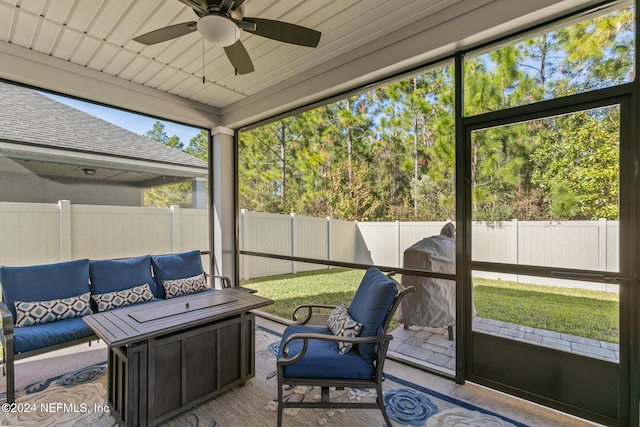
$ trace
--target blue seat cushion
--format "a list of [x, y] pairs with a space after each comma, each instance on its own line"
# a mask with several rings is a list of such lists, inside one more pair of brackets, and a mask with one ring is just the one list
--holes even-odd
[[[345, 354], [340, 354], [337, 342], [318, 340], [309, 340], [307, 351], [301, 360], [293, 364], [284, 366], [283, 371], [284, 378], [333, 378], [356, 379], [371, 379], [375, 372], [373, 363], [362, 358], [358, 352], [352, 351]], [[323, 326], [299, 325], [293, 325], [286, 328], [283, 335], [279, 351], [279, 357], [284, 357], [282, 353], [283, 349], [282, 343], [291, 335], [297, 333], [316, 333], [326, 335], [333, 335], [329, 327]], [[288, 346], [289, 352], [287, 357], [292, 357], [300, 352], [303, 344], [303, 340], [294, 340]]]
[[152, 256], [152, 262], [154, 275], [156, 282], [156, 286], [160, 294], [160, 297], [164, 298], [164, 289], [161, 281], [184, 279], [204, 274], [200, 251], [195, 250], [188, 252], [158, 256]]
[[40, 324], [14, 329], [14, 353], [21, 353], [47, 347], [66, 342], [94, 335], [94, 333], [88, 325], [80, 317]]
[[19, 301], [24, 302], [47, 301], [78, 296], [89, 291], [89, 267], [90, 263], [88, 259], [42, 265], [17, 267], [0, 267], [0, 284], [2, 288], [3, 298], [16, 320], [16, 314], [14, 302]]
[[[385, 318], [394, 301], [398, 291], [397, 283], [392, 279], [388, 277], [377, 268], [371, 267], [366, 272], [349, 307], [349, 313], [354, 320], [362, 324], [362, 328], [359, 337], [365, 337], [378, 336], [384, 334], [383, 323]], [[370, 361], [374, 360], [376, 356], [375, 349], [375, 344], [357, 344], [356, 347], [363, 358]]]
[[90, 262], [90, 268], [91, 290], [93, 295], [97, 295], [121, 291], [148, 284], [153, 294], [157, 297], [158, 294], [152, 274], [151, 265], [151, 257], [148, 255], [138, 257], [114, 260], [98, 260]]

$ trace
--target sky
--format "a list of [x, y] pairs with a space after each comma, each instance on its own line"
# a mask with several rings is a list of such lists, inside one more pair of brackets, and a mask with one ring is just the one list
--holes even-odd
[[153, 118], [95, 104], [50, 94], [46, 93], [41, 93], [50, 98], [63, 103], [114, 124], [142, 136], [148, 131], [152, 129], [153, 125], [156, 121], [161, 121], [165, 126], [165, 131], [168, 137], [176, 135], [185, 146], [188, 145], [189, 141], [199, 133], [200, 129], [174, 123], [169, 121]]

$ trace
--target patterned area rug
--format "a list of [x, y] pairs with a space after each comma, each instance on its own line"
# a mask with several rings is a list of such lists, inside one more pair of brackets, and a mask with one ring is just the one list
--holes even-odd
[[[3, 407], [0, 413], [0, 425], [15, 426], [112, 426], [117, 423], [108, 413], [106, 385], [106, 362], [31, 385], [20, 391], [13, 408]], [[256, 331], [256, 377], [247, 382], [245, 386], [230, 390], [165, 422], [161, 426], [172, 427], [275, 426], [277, 415], [277, 380], [275, 376], [275, 363], [280, 337], [272, 332], [261, 328]], [[394, 425], [419, 427], [454, 426], [522, 427], [524, 424], [471, 404], [387, 374], [384, 384], [384, 400], [389, 415]], [[363, 410], [285, 409], [283, 426], [386, 426], [379, 410]], [[365, 401], [375, 401], [375, 391], [360, 389], [347, 389], [330, 393], [333, 400]], [[294, 387], [285, 392], [286, 399], [307, 401], [320, 399], [320, 389], [311, 387]]]

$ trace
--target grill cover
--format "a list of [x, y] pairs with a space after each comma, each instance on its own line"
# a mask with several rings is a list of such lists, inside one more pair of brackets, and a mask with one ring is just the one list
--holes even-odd
[[[398, 313], [398, 322], [406, 325], [437, 327], [455, 326], [455, 281], [442, 279], [412, 276], [403, 274], [401, 281], [403, 286], [414, 286], [417, 291], [407, 295], [402, 301]], [[405, 249], [403, 263], [404, 268], [409, 268], [437, 272], [455, 274], [455, 243], [454, 239], [445, 235], [439, 235], [426, 238]]]

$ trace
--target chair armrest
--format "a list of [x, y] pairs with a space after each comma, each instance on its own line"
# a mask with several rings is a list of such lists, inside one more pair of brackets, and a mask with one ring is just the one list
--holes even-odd
[[312, 333], [295, 333], [288, 337], [282, 344], [282, 348], [283, 356], [288, 356], [289, 351], [288, 346], [291, 341], [303, 339], [303, 346], [299, 353], [290, 358], [284, 357], [277, 360], [277, 364], [287, 365], [295, 363], [304, 357], [307, 349], [309, 340], [319, 340], [357, 344], [374, 344], [392, 340], [393, 336], [389, 334], [385, 335], [366, 337], [343, 337], [331, 335]]
[[[337, 307], [334, 305], [328, 305], [320, 304], [316, 305], [308, 304], [304, 304], [302, 305], [298, 305], [294, 310], [292, 317], [293, 321], [297, 324], [301, 325], [306, 324], [310, 322], [314, 315], [314, 309], [329, 309], [333, 310]], [[306, 313], [300, 314], [306, 316], [303, 318], [299, 318], [298, 311], [302, 311], [302, 310], [306, 309]]]
[[2, 336], [8, 336], [13, 334], [14, 330], [14, 321], [13, 316], [6, 303], [7, 302], [0, 301], [0, 313], [2, 324]]

